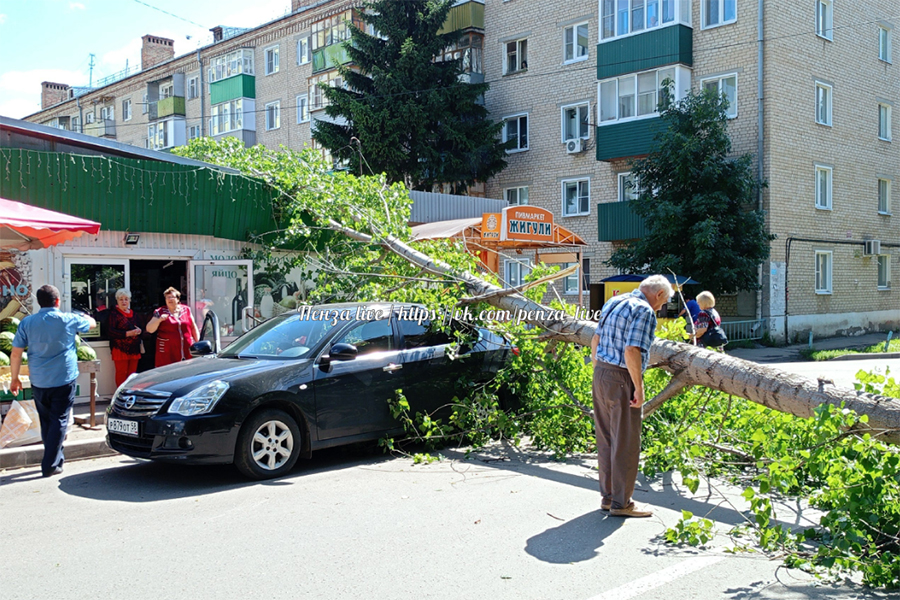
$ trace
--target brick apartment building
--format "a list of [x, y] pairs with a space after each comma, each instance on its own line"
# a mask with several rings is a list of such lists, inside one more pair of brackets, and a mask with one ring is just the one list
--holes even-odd
[[[900, 171], [900, 148], [893, 143], [892, 108], [900, 99], [900, 83], [892, 47], [893, 29], [900, 16], [891, 0], [819, 0], [807, 3], [747, 0], [464, 0], [455, 6], [446, 27], [468, 33], [453, 55], [464, 57], [471, 78], [491, 83], [485, 102], [495, 119], [504, 121], [504, 139], [517, 139], [506, 170], [484, 185], [485, 196], [551, 209], [560, 223], [590, 242], [585, 267], [593, 282], [615, 273], [602, 263], [614, 248], [641, 234], [641, 225], [630, 210], [629, 161], [650, 151], [658, 116], [655, 105], [663, 79], [673, 80], [676, 99], [702, 87], [714, 87], [731, 100], [729, 126], [735, 153], [752, 153], [767, 185], [758, 199], [774, 235], [770, 261], [760, 270], [761, 291], [718, 299], [723, 313], [734, 319], [756, 320], [775, 338], [844, 333], [900, 327], [897, 291], [898, 222], [892, 218], [891, 192]], [[215, 43], [176, 58], [172, 40], [144, 35], [141, 72], [91, 91], [48, 82], [42, 85], [42, 110], [27, 119], [154, 149], [169, 149], [197, 136], [232, 136], [273, 147], [312, 144], [311, 125], [324, 107], [319, 85], [341, 85], [337, 67], [348, 59], [340, 44], [349, 37], [346, 21], [358, 21], [357, 2], [332, 0], [306, 7], [294, 0], [291, 14], [253, 29], [214, 28]], [[503, 268], [506, 280], [516, 282], [528, 268], [528, 259], [512, 256]]]

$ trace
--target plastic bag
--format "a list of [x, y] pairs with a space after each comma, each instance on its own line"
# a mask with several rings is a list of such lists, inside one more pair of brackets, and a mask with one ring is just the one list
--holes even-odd
[[33, 400], [13, 400], [0, 429], [0, 449], [9, 446], [19, 446], [41, 442], [41, 436], [39, 416]]

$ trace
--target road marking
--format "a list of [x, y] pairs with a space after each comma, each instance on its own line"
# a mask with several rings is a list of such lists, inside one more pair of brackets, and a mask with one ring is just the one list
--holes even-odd
[[679, 578], [705, 568], [726, 559], [724, 556], [707, 556], [688, 559], [682, 562], [600, 594], [588, 600], [628, 600], [669, 583]]

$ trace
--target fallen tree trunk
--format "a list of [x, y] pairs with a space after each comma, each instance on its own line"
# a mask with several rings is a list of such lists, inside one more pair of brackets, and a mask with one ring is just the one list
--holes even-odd
[[[900, 400], [822, 384], [814, 380], [687, 344], [657, 339], [651, 348], [650, 364], [674, 374], [671, 384], [658, 395], [646, 403], [645, 418], [666, 400], [675, 396], [687, 387], [697, 385], [741, 397], [772, 409], [803, 417], [813, 417], [815, 407], [822, 404], [844, 405], [869, 419], [866, 429], [888, 442], [900, 445]], [[355, 239], [378, 244], [432, 274], [455, 278], [463, 283], [471, 295], [513, 315], [528, 315], [523, 320], [544, 330], [544, 338], [570, 342], [589, 347], [596, 326], [596, 322], [556, 316], [556, 311], [519, 295], [511, 295], [505, 290], [469, 273], [459, 273], [394, 237], [376, 239], [331, 221], [332, 227]]]

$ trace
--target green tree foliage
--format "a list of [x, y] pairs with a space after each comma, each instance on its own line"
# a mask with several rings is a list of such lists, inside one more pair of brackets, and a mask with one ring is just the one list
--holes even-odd
[[325, 87], [324, 93], [330, 103], [325, 112], [338, 122], [316, 121], [314, 138], [337, 159], [349, 162], [352, 174], [385, 173], [389, 182], [405, 182], [411, 189], [430, 190], [434, 184], [450, 183], [459, 194], [476, 181], [483, 181], [505, 169], [505, 147], [499, 140], [502, 124], [491, 122], [481, 100], [489, 85], [461, 82], [462, 65], [460, 60], [435, 61], [461, 37], [459, 33], [440, 33], [454, 0], [375, 0], [362, 18], [379, 33], [378, 38], [354, 27], [351, 42], [344, 45], [355, 66], [340, 69], [347, 87]]
[[753, 209], [758, 188], [752, 168], [753, 156], [731, 157], [731, 141], [727, 131], [726, 100], [708, 89], [667, 107], [661, 114], [662, 128], [656, 139], [656, 148], [649, 156], [634, 163], [632, 172], [640, 186], [640, 194], [633, 205], [649, 230], [649, 235], [613, 253], [607, 263], [626, 272], [637, 273], [674, 272], [691, 276], [715, 293], [729, 293], [758, 288], [758, 267], [769, 255], [769, 242], [775, 237], [766, 233], [763, 213]]

